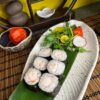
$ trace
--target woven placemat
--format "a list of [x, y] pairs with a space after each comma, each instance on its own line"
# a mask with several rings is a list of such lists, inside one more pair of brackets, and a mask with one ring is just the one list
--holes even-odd
[[[30, 44], [27, 48], [20, 52], [14, 53], [7, 52], [0, 49], [0, 100], [8, 100], [8, 98], [9, 96], [18, 84], [20, 80], [21, 74], [23, 69], [28, 56], [31, 50], [36, 42], [39, 38], [43, 32], [43, 31], [39, 32], [38, 33], [38, 34], [34, 36], [33, 36], [32, 40]], [[84, 100], [100, 100], [100, 57], [99, 57], [97, 65], [94, 71], [89, 84], [87, 90], [83, 99]], [[82, 21], [86, 22], [88, 25], [95, 29], [97, 25], [100, 25], [100, 14], [97, 15], [93, 16], [92, 16], [85, 19], [82, 19]], [[99, 42], [100, 44], [100, 36], [98, 36]]]
[[[84, 97], [83, 100], [100, 100], [100, 53], [99, 56], [97, 64], [95, 69], [90, 80], [89, 84]], [[100, 14], [97, 14], [97, 15], [83, 19], [81, 20], [85, 22], [94, 29], [97, 33], [97, 35], [99, 43], [99, 49], [100, 47]]]

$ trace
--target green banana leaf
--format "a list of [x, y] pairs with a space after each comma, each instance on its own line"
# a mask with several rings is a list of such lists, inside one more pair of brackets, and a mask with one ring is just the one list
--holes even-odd
[[[38, 92], [30, 90], [25, 84], [24, 81], [21, 81], [12, 94], [9, 98], [9, 100], [54, 100], [54, 98], [55, 97], [48, 95], [42, 91], [38, 91]], [[60, 80], [60, 85], [62, 85], [68, 74], [72, 66], [74, 61], [75, 61], [76, 55], [77, 57], [78, 52], [75, 52], [67, 51], [68, 59], [67, 57], [66, 68], [64, 73], [64, 77]]]

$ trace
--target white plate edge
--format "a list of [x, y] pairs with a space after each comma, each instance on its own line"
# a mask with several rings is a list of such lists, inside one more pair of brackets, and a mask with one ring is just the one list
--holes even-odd
[[93, 66], [92, 66], [87, 78], [86, 79], [84, 85], [80, 94], [81, 95], [79, 95], [77, 100], [82, 100], [85, 92], [89, 83], [91, 77], [96, 66], [98, 60], [99, 54], [99, 44], [95, 31], [94, 32], [93, 29], [83, 22], [82, 21], [78, 21], [83, 23], [91, 30], [93, 31], [91, 32], [95, 33], [93, 34], [96, 40], [96, 44], [97, 42], [96, 46], [97, 50], [95, 61], [93, 64]]

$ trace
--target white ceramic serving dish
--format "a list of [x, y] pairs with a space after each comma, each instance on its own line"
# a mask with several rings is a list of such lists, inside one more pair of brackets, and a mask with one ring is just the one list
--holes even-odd
[[[80, 53], [78, 54], [72, 67], [62, 87], [61, 88], [60, 92], [59, 93], [55, 98], [54, 100], [82, 100], [83, 97], [85, 92], [91, 76], [96, 65], [99, 53], [99, 46], [97, 38], [94, 31], [87, 25], [84, 23], [80, 21], [74, 20], [69, 21], [70, 25], [75, 24], [78, 26], [82, 26], [84, 33], [84, 37], [86, 38], [87, 42], [86, 49], [90, 50], [92, 52]], [[48, 35], [48, 31], [46, 31], [41, 37], [32, 50], [29, 56], [24, 69], [23, 72], [21, 80], [22, 78], [23, 80], [23, 76], [24, 74], [31, 65], [32, 67], [32, 62], [35, 56], [36, 55], [37, 55], [41, 47], [40, 45], [44, 38], [47, 33]], [[56, 25], [52, 27], [50, 28], [52, 29], [56, 28], [55, 27], [64, 25], [66, 23], [61, 23]]]

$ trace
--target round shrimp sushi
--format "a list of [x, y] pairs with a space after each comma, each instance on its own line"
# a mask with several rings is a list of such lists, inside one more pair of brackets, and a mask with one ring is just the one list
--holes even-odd
[[26, 84], [32, 86], [36, 85], [39, 81], [41, 76], [41, 72], [38, 70], [34, 68], [29, 68], [29, 69], [25, 74], [24, 79]]
[[42, 48], [39, 52], [39, 54], [38, 55], [42, 57], [47, 57], [51, 56], [52, 50], [51, 48]]
[[40, 57], [36, 57], [33, 63], [33, 66], [39, 70], [43, 71], [46, 70], [48, 62], [48, 60], [44, 58]]
[[52, 54], [51, 55], [51, 56], [53, 59], [61, 61], [65, 61], [67, 59], [67, 55], [65, 51], [61, 50], [54, 50]]
[[56, 60], [52, 60], [48, 63], [47, 68], [48, 72], [55, 75], [62, 75], [64, 72], [65, 68], [65, 64], [62, 62]]
[[48, 93], [52, 93], [56, 88], [57, 87], [59, 82], [57, 77], [55, 75], [47, 73], [45, 73], [41, 76], [39, 84], [39, 88], [43, 91]]

